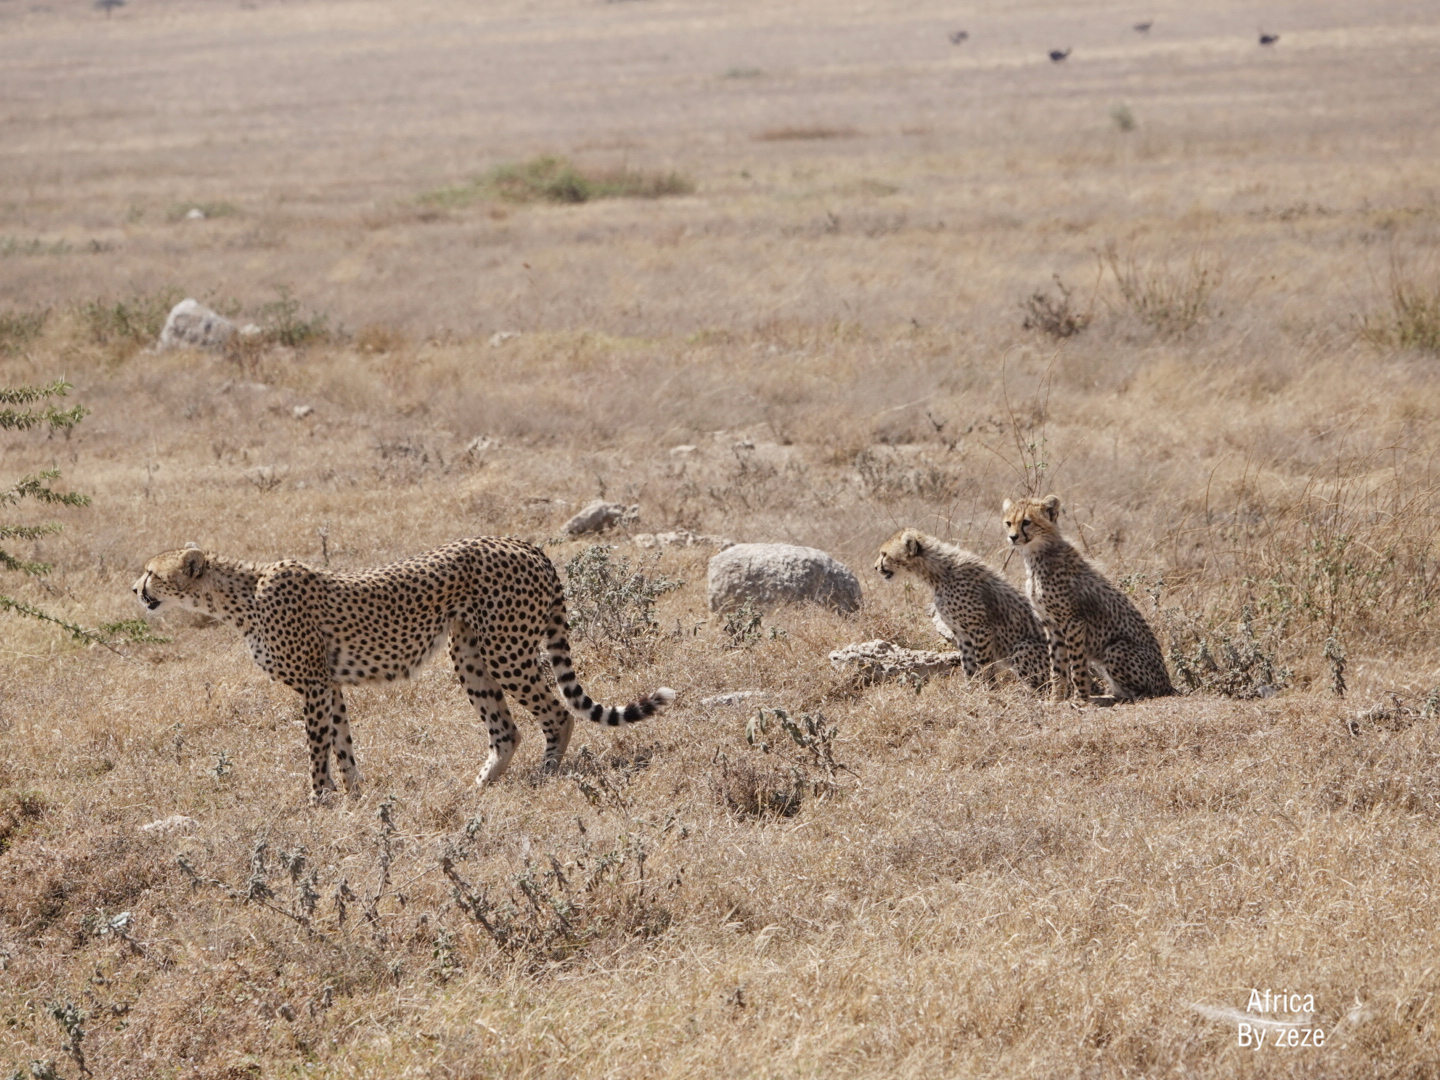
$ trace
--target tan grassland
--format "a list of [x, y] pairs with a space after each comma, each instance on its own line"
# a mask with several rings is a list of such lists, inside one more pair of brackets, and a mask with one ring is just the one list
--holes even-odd
[[[0, 1075], [114, 1077], [1432, 1077], [1440, 1074], [1440, 561], [1440, 356], [1404, 326], [1440, 316], [1440, 11], [1421, 2], [879, 3], [536, 0], [132, 1], [108, 14], [78, 0], [0, 1], [0, 320], [0, 386], [68, 379], [91, 414], [69, 437], [4, 431], [0, 485], [53, 465], [89, 508], [4, 507], [2, 524], [58, 519], [62, 534], [10, 548], [55, 565], [43, 582], [0, 575], [0, 591], [89, 626], [138, 614], [128, 586], [150, 554], [191, 541], [240, 558], [373, 566], [463, 535], [502, 533], [542, 541], [560, 566], [589, 545], [558, 538], [565, 518], [594, 497], [640, 504], [642, 519], [605, 538], [633, 569], [685, 582], [659, 598], [649, 634], [575, 636], [581, 679], [609, 702], [666, 684], [681, 696], [664, 715], [619, 733], [579, 729], [561, 776], [542, 776], [534, 723], [500, 784], [475, 788], [485, 738], [442, 662], [410, 682], [350, 694], [366, 794], [311, 809], [298, 697], [257, 670], [233, 629], [181, 616], [156, 621], [168, 644], [78, 647], [49, 625], [0, 615]], [[1111, 710], [1044, 703], [1010, 680], [861, 687], [827, 664], [830, 649], [875, 637], [935, 648], [922, 591], [869, 572], [879, 541], [910, 524], [1004, 562], [998, 507], [1008, 494], [1059, 491], [1065, 531], [1133, 594], [1192, 693]], [[747, 632], [706, 610], [706, 547], [645, 551], [634, 534], [672, 529], [826, 548], [858, 571], [866, 599], [857, 616], [781, 609]], [[452, 196], [494, 167], [542, 155], [687, 178], [693, 194], [555, 205]], [[149, 351], [150, 310], [188, 293], [246, 320], [287, 317], [316, 332], [299, 345], [260, 344], [224, 357]], [[1237, 1034], [1253, 989], [1310, 994], [1323, 1046], [1242, 1048]], [[763, 751], [745, 739], [759, 702], [835, 731], [828, 747], [793, 741], [772, 714]], [[1023, 326], [1034, 293], [1064, 308], [1086, 326], [1068, 338]], [[764, 691], [741, 707], [700, 703], [731, 689]], [[174, 814], [189, 828], [140, 831]]]

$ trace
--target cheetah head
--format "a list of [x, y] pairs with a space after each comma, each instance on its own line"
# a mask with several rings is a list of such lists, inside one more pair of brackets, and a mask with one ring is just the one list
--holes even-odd
[[1046, 539], [1057, 534], [1057, 524], [1060, 511], [1060, 501], [1058, 496], [1052, 494], [1043, 499], [1027, 498], [1014, 502], [1006, 498], [1003, 505], [1003, 518], [1010, 543], [1014, 547], [1024, 547], [1038, 540]]
[[164, 552], [154, 557], [146, 564], [144, 572], [132, 586], [132, 590], [149, 611], [156, 611], [165, 601], [173, 601], [187, 606], [194, 602], [194, 586], [207, 570], [207, 556], [197, 546], [190, 544], [184, 548]]
[[923, 554], [923, 535], [914, 529], [906, 529], [895, 534], [881, 546], [875, 565], [876, 571], [887, 580], [891, 578], [896, 570], [908, 569], [911, 561]]

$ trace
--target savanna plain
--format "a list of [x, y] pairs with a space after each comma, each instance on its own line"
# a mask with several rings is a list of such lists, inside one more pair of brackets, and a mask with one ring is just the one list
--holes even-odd
[[[1440, 579], [1439, 12], [1405, 2], [882, 4], [553, 0], [48, 3], [0, 1], [0, 387], [72, 384], [59, 406], [89, 410], [70, 430], [0, 429], [0, 487], [53, 468], [87, 506], [6, 500], [0, 525], [64, 528], [0, 545], [48, 573], [0, 573], [0, 594], [73, 626], [0, 614], [0, 1069], [14, 1077], [1407, 1076], [1440, 1075]], [[191, 542], [236, 558], [363, 568], [485, 533], [541, 542], [568, 581], [577, 669], [593, 697], [618, 702], [667, 684], [679, 697], [664, 714], [618, 732], [580, 727], [558, 775], [542, 773], [534, 723], [500, 783], [475, 787], [487, 740], [441, 656], [409, 682], [349, 693], [365, 793], [310, 806], [300, 698], [256, 668], [234, 629], [196, 617], [158, 617], [138, 636], [130, 585], [150, 555]], [[924, 588], [870, 571], [879, 543], [907, 525], [972, 548], [1019, 585], [999, 521], [1003, 498], [1057, 492], [1065, 534], [1127, 591], [1158, 633], [1179, 695], [1110, 709], [1044, 701], [1008, 676], [866, 682], [829, 664], [829, 651], [870, 638], [937, 649]], [[704, 583], [717, 538], [822, 547], [861, 577], [862, 609], [710, 613]], [[221, 353], [152, 350], [167, 309], [187, 294], [257, 330]], [[604, 536], [566, 537], [562, 524], [597, 497], [640, 509]]]

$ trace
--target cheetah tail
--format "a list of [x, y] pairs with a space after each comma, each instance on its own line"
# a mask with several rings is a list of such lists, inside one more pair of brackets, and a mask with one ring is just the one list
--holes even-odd
[[611, 727], [638, 722], [655, 714], [675, 700], [677, 692], [667, 687], [662, 687], [621, 707], [603, 705], [592, 700], [581, 686], [575, 674], [566, 632], [567, 628], [562, 599], [557, 603], [556, 624], [552, 629], [547, 642], [547, 649], [552, 669], [566, 705], [571, 712], [578, 717]]

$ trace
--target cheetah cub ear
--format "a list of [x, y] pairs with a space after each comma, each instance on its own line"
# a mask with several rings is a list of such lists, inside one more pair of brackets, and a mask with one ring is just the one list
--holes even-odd
[[904, 550], [907, 558], [917, 558], [922, 552], [922, 545], [918, 536], [912, 531], [905, 534], [904, 539]]
[[1052, 522], [1057, 521], [1060, 511], [1060, 500], [1057, 495], [1051, 494], [1046, 497], [1042, 504], [1046, 514]]
[[197, 579], [204, 573], [207, 563], [205, 553], [197, 547], [188, 545], [182, 552], [181, 566], [185, 573], [192, 579]]
[[1011, 499], [1007, 498], [1003, 500], [1002, 509], [1002, 514], [1008, 516], [1014, 507], [1014, 504]]

